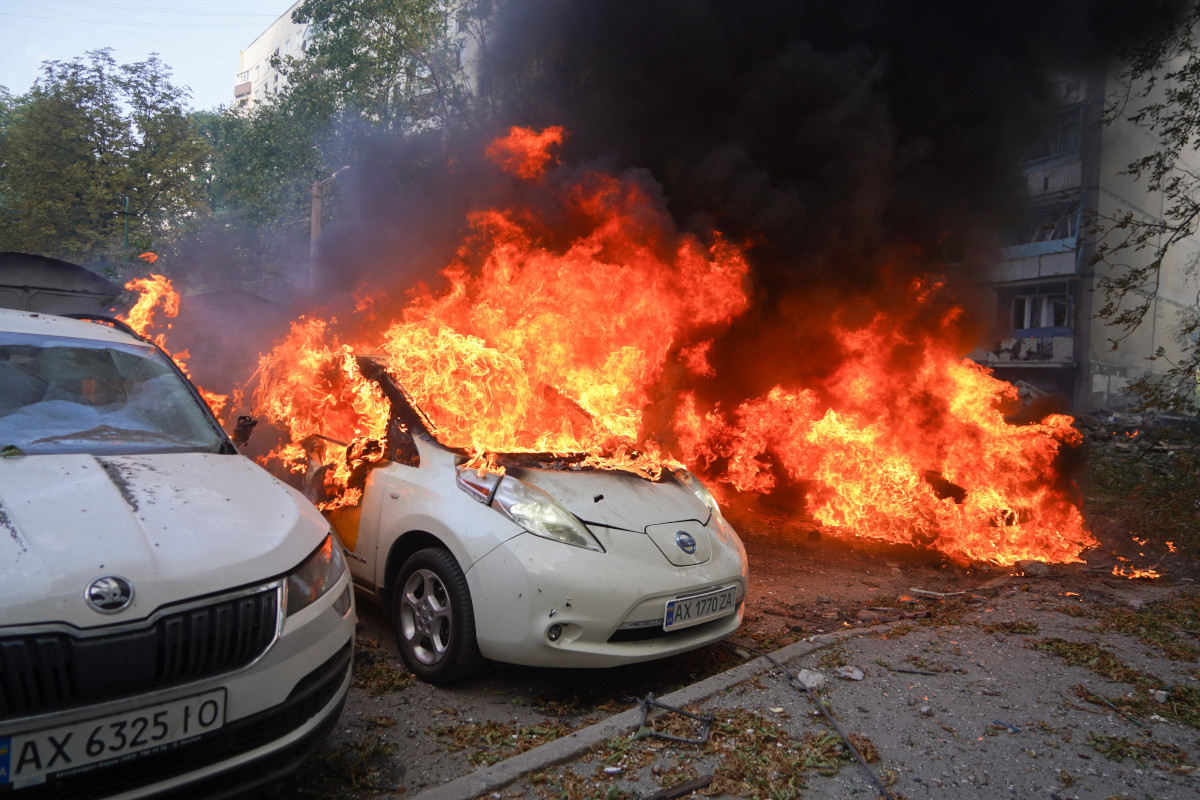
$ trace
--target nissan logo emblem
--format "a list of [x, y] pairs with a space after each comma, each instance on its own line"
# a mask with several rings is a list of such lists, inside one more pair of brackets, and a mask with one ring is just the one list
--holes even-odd
[[85, 591], [85, 599], [89, 607], [102, 614], [115, 614], [129, 607], [133, 601], [134, 591], [131, 582], [120, 576], [110, 575], [97, 578], [90, 583]]
[[676, 534], [676, 543], [683, 552], [689, 554], [694, 554], [696, 550], [696, 542], [695, 538], [685, 531], [680, 530]]

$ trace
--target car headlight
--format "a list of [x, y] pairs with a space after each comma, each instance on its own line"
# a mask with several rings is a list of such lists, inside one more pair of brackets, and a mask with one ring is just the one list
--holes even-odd
[[297, 612], [313, 603], [328, 591], [340, 578], [346, 570], [346, 563], [340, 547], [331, 533], [321, 545], [298, 567], [287, 576], [286, 614], [290, 615]]
[[493, 473], [486, 473], [480, 478], [473, 469], [459, 470], [457, 482], [462, 489], [480, 502], [490, 505], [527, 531], [537, 536], [603, 553], [603, 548], [582, 522], [544, 490], [509, 476], [499, 476]]
[[674, 475], [684, 487], [688, 489], [709, 508], [719, 525], [728, 528], [728, 524], [724, 518], [717, 502], [711, 493], [695, 475], [686, 469], [675, 469]]

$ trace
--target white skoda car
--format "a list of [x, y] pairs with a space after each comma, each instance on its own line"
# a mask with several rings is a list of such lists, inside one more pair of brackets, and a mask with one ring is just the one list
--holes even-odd
[[467, 453], [439, 443], [429, 422], [381, 363], [362, 356], [357, 361], [361, 374], [377, 382], [392, 406], [387, 435], [375, 454], [351, 453], [351, 488], [362, 488], [362, 502], [327, 514], [344, 543], [356, 586], [390, 612], [402, 657], [417, 676], [439, 684], [471, 675], [486, 659], [525, 665], [553, 667], [603, 667], [661, 658], [715, 642], [736, 631], [742, 619], [748, 574], [745, 548], [707, 490], [687, 471], [668, 472], [655, 482], [628, 472], [579, 467], [580, 458], [527, 453], [497, 456], [505, 474], [466, 469]]
[[0, 793], [15, 799], [220, 794], [271, 780], [299, 765], [335, 724], [349, 688], [355, 617], [350, 581], [340, 545], [312, 504], [239, 453], [187, 379], [160, 349], [129, 331], [96, 322], [0, 309]]

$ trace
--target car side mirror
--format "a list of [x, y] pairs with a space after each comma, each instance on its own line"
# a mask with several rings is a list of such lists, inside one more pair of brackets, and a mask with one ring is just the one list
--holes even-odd
[[231, 437], [232, 441], [239, 447], [244, 447], [249, 439], [253, 429], [258, 423], [258, 419], [245, 415], [237, 417], [237, 422], [233, 433]]

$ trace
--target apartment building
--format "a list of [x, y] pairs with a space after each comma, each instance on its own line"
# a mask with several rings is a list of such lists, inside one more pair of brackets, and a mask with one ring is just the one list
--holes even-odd
[[280, 91], [286, 84], [286, 80], [270, 63], [275, 56], [282, 58], [290, 56], [299, 57], [307, 50], [309, 39], [308, 25], [292, 22], [292, 14], [301, 1], [297, 0], [245, 49], [240, 51], [237, 79], [234, 88], [234, 104], [244, 105], [263, 101], [269, 96]]
[[[1121, 120], [1106, 126], [1101, 120], [1108, 95], [1118, 89], [1112, 75], [1066, 76], [1056, 82], [1061, 107], [1050, 117], [1022, 160], [1025, 200], [1015, 209], [1005, 230], [1002, 252], [985, 277], [986, 307], [994, 310], [989, 336], [970, 357], [994, 370], [997, 377], [1012, 382], [1023, 381], [1042, 390], [1066, 396], [1075, 412], [1127, 408], [1133, 399], [1127, 391], [1130, 380], [1169, 368], [1165, 359], [1149, 360], [1161, 346], [1169, 359], [1181, 351], [1175, 335], [1180, 312], [1196, 303], [1196, 282], [1185, 267], [1186, 255], [1200, 244], [1191, 240], [1176, 248], [1163, 268], [1157, 292], [1143, 326], [1125, 338], [1094, 314], [1105, 302], [1096, 281], [1114, 267], [1090, 263], [1100, 237], [1089, 224], [1089, 209], [1108, 219], [1130, 211], [1144, 219], [1162, 219], [1164, 197], [1147, 191], [1143, 183], [1120, 173], [1133, 160], [1152, 151], [1157, 143], [1146, 129]], [[1148, 253], [1124, 252], [1120, 258], [1127, 262], [1150, 259]]]
[[[309, 25], [292, 22], [292, 14], [302, 1], [298, 0], [244, 50], [240, 51], [238, 72], [234, 90], [235, 104], [258, 103], [286, 87], [286, 79], [270, 65], [273, 57], [301, 57], [307, 52], [310, 39]], [[479, 41], [470, 28], [467, 18], [459, 13], [467, 5], [461, 0], [451, 0], [445, 4], [449, 29], [449, 36], [459, 42], [460, 48], [458, 55], [459, 65], [465, 72], [474, 90], [479, 91], [480, 71], [477, 66], [482, 54]]]

